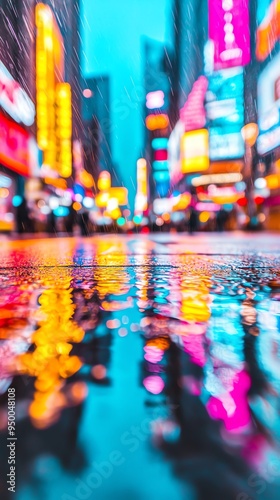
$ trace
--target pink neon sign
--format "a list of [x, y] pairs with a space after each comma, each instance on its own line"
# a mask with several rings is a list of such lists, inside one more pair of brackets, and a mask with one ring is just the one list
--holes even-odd
[[250, 37], [249, 14], [249, 0], [208, 0], [209, 4], [209, 37], [214, 45], [214, 70], [218, 70], [238, 66], [244, 66], [250, 62]]
[[27, 131], [17, 124], [8, 119], [0, 112], [0, 163], [14, 171], [22, 175], [27, 176], [29, 175], [29, 146], [28, 148], [29, 135]]
[[204, 76], [200, 76], [196, 82], [195, 82], [186, 102], [182, 109], [180, 111], [180, 119], [184, 124], [185, 128], [185, 132], [191, 131], [199, 129], [204, 128], [206, 124], [206, 113], [204, 105], [205, 97], [208, 85], [208, 79]]

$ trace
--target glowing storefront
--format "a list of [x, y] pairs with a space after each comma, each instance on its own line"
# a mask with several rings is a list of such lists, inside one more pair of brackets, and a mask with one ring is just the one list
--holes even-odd
[[35, 116], [35, 106], [27, 94], [19, 84], [13, 77], [4, 64], [0, 60], [0, 231], [10, 231], [15, 229], [13, 207], [18, 190], [19, 177], [29, 177], [32, 143], [32, 138], [28, 129], [34, 122]]

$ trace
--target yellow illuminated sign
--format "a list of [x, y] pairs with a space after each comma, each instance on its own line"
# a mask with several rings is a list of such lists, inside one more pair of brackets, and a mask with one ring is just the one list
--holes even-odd
[[153, 131], [162, 129], [166, 129], [169, 125], [169, 120], [168, 115], [164, 114], [152, 114], [147, 116], [146, 121], [146, 126], [148, 130]]
[[84, 169], [79, 173], [78, 177], [81, 184], [88, 189], [89, 189], [95, 186], [95, 184], [93, 176]]
[[140, 158], [137, 162], [137, 192], [135, 200], [135, 214], [140, 213], [148, 209], [148, 192], [147, 169], [147, 163], [144, 158]]
[[51, 8], [43, 3], [36, 4], [35, 16], [37, 33], [36, 34], [36, 109], [37, 131], [37, 140], [39, 148], [43, 151], [43, 162], [51, 168], [58, 171], [62, 177], [69, 177], [72, 172], [72, 163], [71, 140], [72, 132], [71, 89], [69, 85], [62, 83], [64, 78], [64, 46], [62, 37]]
[[128, 192], [126, 188], [122, 187], [113, 187], [115, 188], [111, 188], [107, 191], [104, 191], [97, 194], [95, 200], [95, 202], [97, 207], [102, 208], [107, 207], [108, 201], [111, 199], [116, 199], [118, 203], [118, 205], [122, 206], [123, 205], [127, 205], [128, 201]]
[[278, 189], [280, 186], [280, 175], [274, 174], [272, 174], [265, 177], [268, 189]]
[[107, 215], [113, 219], [113, 220], [117, 220], [120, 216], [121, 218], [121, 211], [118, 206], [117, 208], [112, 209], [111, 211], [107, 210], [105, 213], [105, 215]]
[[182, 136], [181, 145], [181, 159], [182, 173], [186, 174], [195, 172], [206, 171], [209, 167], [209, 140], [208, 131], [205, 129], [201, 129], [195, 131], [187, 132]]
[[116, 198], [118, 201], [118, 205], [122, 206], [123, 205], [127, 205], [128, 201], [128, 191], [126, 188], [122, 187], [114, 187], [109, 189], [109, 197], [112, 198]]
[[181, 211], [186, 209], [190, 204], [191, 202], [191, 195], [188, 193], [184, 193], [175, 198], [175, 203], [172, 208], [173, 212], [177, 211]]
[[111, 186], [111, 177], [110, 173], [106, 171], [102, 171], [99, 175], [97, 186], [100, 191], [107, 191]]
[[96, 195], [95, 202], [96, 206], [100, 208], [104, 208], [107, 207], [107, 204], [109, 200], [109, 193], [107, 192], [101, 192]]
[[142, 158], [138, 160], [137, 165], [137, 193], [144, 195], [147, 195], [147, 164], [146, 159]]
[[51, 9], [47, 6], [41, 3], [36, 6], [36, 25], [37, 29], [36, 48], [36, 101], [37, 131], [37, 139], [38, 145], [44, 152], [44, 162], [50, 166], [54, 166], [56, 153], [55, 148], [55, 98], [54, 92], [55, 82], [54, 65], [53, 50], [53, 17]]
[[56, 87], [56, 127], [57, 149], [57, 170], [61, 177], [67, 178], [71, 176], [72, 172], [72, 110], [71, 87], [68, 83], [59, 83]]

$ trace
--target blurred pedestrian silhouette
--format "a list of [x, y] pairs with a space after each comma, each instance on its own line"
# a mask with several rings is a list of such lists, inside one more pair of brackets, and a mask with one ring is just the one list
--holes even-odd
[[51, 210], [50, 214], [48, 215], [47, 222], [47, 232], [51, 234], [55, 233], [56, 231], [56, 218], [53, 211]]
[[189, 221], [188, 226], [189, 234], [191, 234], [197, 230], [197, 213], [194, 207], [191, 207], [190, 210], [189, 217]]
[[16, 221], [17, 231], [19, 234], [33, 232], [34, 228], [33, 229], [33, 224], [29, 216], [29, 211], [26, 199], [23, 196], [21, 204], [17, 207], [16, 212]]
[[85, 212], [80, 212], [78, 215], [78, 223], [81, 231], [81, 235], [84, 236], [88, 236], [89, 234], [89, 226], [88, 228], [89, 222], [89, 216], [88, 212], [84, 211]]
[[221, 209], [217, 214], [216, 222], [217, 228], [218, 231], [221, 232], [225, 230], [225, 225], [227, 221], [227, 212], [223, 209]]
[[72, 204], [69, 208], [69, 214], [65, 219], [65, 228], [67, 233], [72, 234], [73, 234], [74, 225], [76, 221], [75, 222], [76, 217], [76, 213], [73, 207], [73, 205]]

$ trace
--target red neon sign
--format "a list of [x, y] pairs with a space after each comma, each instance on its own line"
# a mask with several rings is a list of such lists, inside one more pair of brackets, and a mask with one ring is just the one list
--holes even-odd
[[154, 153], [154, 160], [157, 161], [164, 161], [168, 159], [168, 154], [167, 150], [163, 149], [159, 149], [161, 150], [156, 150]]
[[5, 166], [18, 173], [25, 176], [29, 176], [29, 151], [28, 147], [29, 139], [29, 133], [21, 127], [5, 117], [0, 112], [0, 163]]

